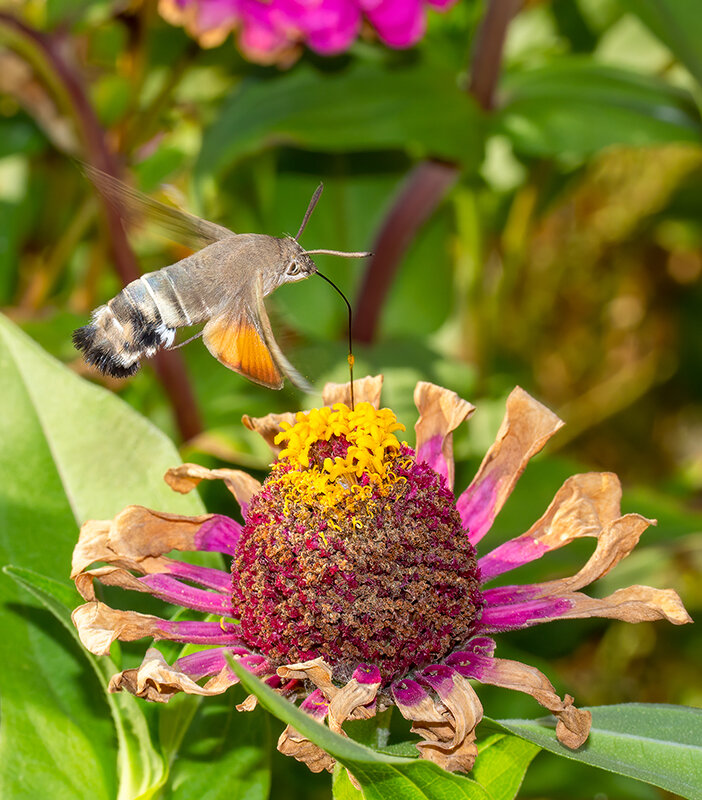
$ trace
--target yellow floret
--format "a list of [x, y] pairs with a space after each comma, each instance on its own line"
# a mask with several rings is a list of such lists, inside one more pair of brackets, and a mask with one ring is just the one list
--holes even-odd
[[[309, 504], [322, 508], [332, 516], [351, 513], [358, 502], [369, 502], [374, 489], [397, 482], [398, 478], [393, 468], [400, 454], [400, 444], [393, 431], [406, 430], [390, 409], [376, 410], [370, 403], [361, 402], [353, 410], [343, 403], [296, 414], [294, 426], [283, 422], [274, 442], [283, 446], [271, 477], [286, 486], [286, 502]], [[333, 437], [343, 437], [349, 444], [345, 457], [325, 458], [321, 466], [310, 462], [310, 448], [318, 441], [328, 441]], [[369, 484], [361, 486], [358, 482], [364, 474], [368, 476]], [[330, 527], [337, 527], [330, 518]]]

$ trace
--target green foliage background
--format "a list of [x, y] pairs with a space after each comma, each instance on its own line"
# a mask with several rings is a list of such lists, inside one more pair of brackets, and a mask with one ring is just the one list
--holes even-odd
[[[347, 54], [328, 60], [307, 52], [287, 70], [244, 62], [231, 41], [207, 51], [161, 20], [153, 4], [35, 0], [0, 5], [0, 306], [5, 316], [0, 325], [0, 524], [1, 562], [54, 578], [56, 586], [20, 572], [0, 577], [4, 605], [0, 657], [2, 794], [10, 798], [37, 797], [329, 797], [330, 782], [272, 750], [281, 725], [260, 710], [249, 716], [233, 713], [230, 696], [204, 703], [184, 697], [159, 710], [128, 698], [106, 699], [102, 687], [111, 666], [91, 661], [57, 620], [77, 600], [67, 580], [78, 524], [138, 502], [172, 511], [234, 513], [223, 490], [207, 485], [199, 498], [173, 496], [160, 481], [165, 469], [183, 458], [211, 466], [236, 464], [263, 476], [269, 451], [240, 425], [240, 417], [309, 406], [320, 398], [260, 389], [223, 369], [197, 341], [184, 349], [176, 380], [165, 380], [148, 365], [130, 381], [108, 381], [86, 368], [71, 346], [70, 332], [121, 287], [102, 207], [74, 160], [92, 160], [90, 130], [127, 170], [136, 186], [241, 232], [294, 233], [317, 182], [324, 180], [325, 193], [304, 235], [308, 248], [370, 249], [393, 209], [408, 243], [386, 298], [364, 287], [364, 265], [320, 256], [317, 263], [353, 298], [358, 320], [379, 300], [374, 334], [357, 343], [357, 373], [385, 373], [384, 399], [411, 431], [416, 415], [410, 398], [417, 379], [440, 382], [478, 405], [478, 414], [456, 437], [457, 486], [465, 486], [498, 427], [506, 394], [517, 382], [563, 416], [568, 426], [528, 470], [490, 534], [492, 544], [522, 532], [541, 514], [563, 479], [578, 469], [616, 470], [625, 484], [625, 508], [659, 519], [633, 555], [594, 589], [601, 594], [634, 582], [678, 589], [694, 618], [700, 607], [702, 450], [702, 119], [702, 14], [695, 0], [561, 0], [526, 4], [509, 26], [493, 108], [483, 109], [469, 91], [469, 64], [486, 4], [465, 0], [445, 15], [432, 14], [426, 39], [409, 52], [390, 51], [373, 41], [359, 41]], [[502, 638], [499, 654], [535, 664], [583, 706], [635, 702], [702, 705], [701, 643], [693, 628], [588, 621], [555, 624]], [[267, 303], [278, 338], [292, 360], [316, 387], [345, 377], [346, 310], [321, 280], [281, 288]], [[670, 797], [651, 785], [542, 752], [527, 773], [519, 797]], [[401, 192], [435, 167], [451, 177], [425, 221], [416, 225]], [[589, 555], [588, 543], [576, 542], [519, 573], [526, 583], [575, 572]], [[155, 270], [184, 256], [183, 249], [140, 230], [132, 238], [141, 271]], [[481, 687], [480, 695], [491, 718], [534, 717], [538, 712], [531, 699]], [[54, 65], [57, 57], [79, 81], [78, 100]], [[333, 784], [338, 798], [354, 794], [342, 774]], [[533, 754], [514, 752], [521, 770], [512, 797]], [[139, 646], [114, 657], [138, 662]], [[396, 741], [408, 735], [396, 719]]]

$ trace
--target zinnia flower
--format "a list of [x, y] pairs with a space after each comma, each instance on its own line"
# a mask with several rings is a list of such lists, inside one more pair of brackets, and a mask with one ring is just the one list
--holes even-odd
[[[567, 479], [544, 514], [527, 531], [478, 558], [475, 552], [529, 460], [563, 424], [554, 414], [518, 387], [510, 394], [502, 427], [470, 486], [453, 500], [452, 432], [475, 410], [453, 392], [422, 381], [413, 395], [419, 411], [416, 451], [395, 436], [403, 428], [389, 409], [378, 410], [382, 376], [354, 382], [356, 407], [349, 409], [349, 384], [327, 384], [321, 409], [243, 421], [264, 437], [278, 456], [263, 486], [244, 472], [185, 464], [169, 471], [165, 479], [176, 491], [187, 492], [204, 479], [222, 479], [240, 503], [245, 525], [221, 515], [177, 516], [132, 505], [112, 520], [85, 523], [73, 557], [73, 579], [86, 602], [72, 616], [85, 646], [96, 654], [107, 654], [113, 640], [155, 639], [209, 646], [169, 663], [151, 646], [140, 667], [114, 675], [109, 688], [163, 703], [180, 691], [202, 695], [220, 694], [237, 681], [224, 656], [227, 651], [282, 695], [302, 702], [301, 708], [339, 733], [346, 719], [367, 718], [395, 704], [420, 737], [419, 754], [452, 771], [469, 771], [476, 757], [475, 729], [483, 714], [470, 680], [525, 692], [557, 717], [556, 735], [564, 745], [577, 749], [589, 735], [590, 713], [576, 708], [569, 694], [561, 700], [546, 676], [527, 664], [495, 657], [494, 635], [561, 619], [599, 616], [631, 622], [666, 619], [676, 625], [691, 621], [675, 591], [634, 585], [598, 599], [580, 592], [630, 553], [651, 521], [637, 514], [620, 515], [620, 482], [612, 473], [584, 473]], [[575, 576], [536, 584], [485, 587], [494, 579], [584, 535], [598, 540], [593, 555]], [[94, 581], [152, 594], [174, 604], [216, 616], [210, 621], [170, 620], [109, 607], [95, 598]], [[289, 726], [280, 737], [278, 749], [307, 763], [315, 771], [332, 768], [334, 760]], [[189, 564], [166, 556], [171, 551], [216, 551], [231, 558], [231, 572]], [[257, 701], [252, 695], [238, 708], [251, 709]]]
[[422, 39], [426, 26], [426, 5], [442, 10], [447, 9], [457, 0], [160, 0], [159, 9], [162, 16], [172, 24], [181, 25], [205, 47], [220, 45], [233, 30], [237, 32], [238, 45], [245, 57], [254, 62], [267, 63], [289, 61], [302, 44], [323, 55], [333, 55], [347, 50], [360, 33], [365, 20], [384, 43], [394, 48], [408, 48]]

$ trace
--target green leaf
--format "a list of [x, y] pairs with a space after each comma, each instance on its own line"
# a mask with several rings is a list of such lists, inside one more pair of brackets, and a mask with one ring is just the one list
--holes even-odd
[[702, 84], [702, 17], [698, 0], [622, 0], [629, 11], [639, 17], [655, 36], [668, 46], [673, 53], [687, 68], [697, 81]]
[[406, 149], [416, 155], [431, 155], [462, 162], [467, 169], [476, 169], [482, 158], [483, 141], [481, 117], [473, 100], [459, 87], [455, 73], [422, 66], [405, 69], [390, 69], [361, 63], [341, 72], [324, 75], [303, 65], [274, 79], [245, 81], [229, 99], [215, 123], [205, 133], [195, 173], [200, 177], [228, 170], [236, 161], [271, 146], [283, 144], [305, 149], [331, 152]]
[[[0, 367], [3, 389], [0, 417], [0, 562], [58, 578], [68, 575], [79, 524], [89, 517], [109, 518], [131, 502], [182, 513], [199, 513], [203, 506], [196, 495], [178, 496], [161, 481], [166, 468], [180, 462], [179, 454], [165, 436], [109, 392], [84, 381], [51, 358], [7, 319], [0, 316]], [[44, 602], [54, 613], [61, 590], [40, 581], [30, 593], [28, 572], [20, 572], [26, 588], [21, 588], [7, 575], [0, 576], [0, 686], [3, 718], [0, 733], [0, 796], [16, 799], [50, 796], [54, 800], [112, 798], [118, 795], [120, 778], [126, 788], [136, 775], [150, 775], [151, 754], [137, 747], [119, 756], [130, 760], [130, 769], [118, 776], [114, 740], [115, 733], [105, 700], [104, 680], [86, 679], [83, 648], [44, 611]], [[142, 723], [141, 714], [130, 717], [137, 701], [118, 699], [123, 728], [137, 730]]]
[[332, 791], [334, 800], [363, 800], [363, 793], [353, 785], [347, 769], [337, 763], [335, 766], [332, 778]]
[[352, 773], [361, 785], [365, 800], [413, 800], [470, 798], [470, 800], [490, 800], [487, 792], [473, 780], [446, 772], [431, 762], [420, 759], [404, 758], [373, 750], [353, 740], [340, 736], [314, 720], [287, 700], [281, 697], [232, 659], [228, 661], [246, 690], [256, 695], [262, 706], [279, 719], [293, 727], [332, 756]]
[[515, 736], [504, 736], [498, 733], [492, 735], [478, 743], [479, 754], [471, 776], [485, 789], [492, 800], [511, 800], [516, 797], [530, 763], [540, 750], [535, 744]]
[[519, 151], [535, 156], [584, 157], [606, 147], [618, 144], [638, 146], [681, 141], [699, 141], [702, 131], [699, 113], [691, 95], [660, 80], [613, 67], [604, 66], [582, 58], [564, 58], [539, 68], [506, 75], [501, 86], [505, 98], [501, 109], [496, 116], [496, 127], [509, 135]]
[[702, 709], [659, 704], [622, 704], [590, 708], [593, 718], [591, 733], [585, 745], [576, 751], [570, 750], [559, 743], [555, 735], [553, 719], [535, 720], [501, 720], [497, 723], [504, 729], [556, 754], [652, 784], [692, 800], [702, 800], [702, 786], [698, 777], [702, 774]]
[[[142, 711], [142, 704], [127, 693], [112, 694], [106, 691], [109, 679], [118, 669], [109, 657], [98, 658], [81, 647], [81, 651], [90, 664], [104, 689], [116, 729], [119, 745], [118, 762], [120, 781], [118, 800], [130, 800], [135, 797], [144, 798], [152, 796], [154, 790], [163, 783], [166, 773], [163, 760], [152, 745], [145, 716]], [[71, 620], [71, 610], [82, 600], [70, 582], [61, 582], [28, 569], [6, 566], [3, 571], [28, 590], [57, 618], [80, 646], [80, 640]]]
[[260, 708], [250, 712], [238, 712], [234, 705], [244, 700], [243, 692], [236, 688], [217, 698], [199, 699], [199, 710], [173, 766], [170, 782], [170, 800], [230, 800], [241, 797], [250, 800], [264, 800], [268, 797], [271, 781], [270, 756], [272, 747], [269, 717]]

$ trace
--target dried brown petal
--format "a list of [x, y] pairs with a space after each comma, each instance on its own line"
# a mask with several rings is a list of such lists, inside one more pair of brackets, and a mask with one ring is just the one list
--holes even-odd
[[76, 576], [75, 581], [76, 588], [86, 601], [92, 601], [96, 600], [93, 581], [97, 579], [103, 584], [140, 592], [151, 593], [151, 589], [127, 570], [117, 567], [103, 567], [92, 570], [88, 570]]
[[480, 559], [480, 567], [484, 582], [490, 580], [498, 575], [541, 557], [547, 552], [564, 546], [575, 539], [587, 536], [597, 538], [620, 517], [621, 486], [617, 477], [611, 473], [586, 473], [570, 477], [565, 481], [542, 517], [525, 533], [500, 545]]
[[637, 514], [628, 514], [615, 520], [600, 534], [595, 551], [582, 569], [572, 577], [553, 581], [540, 585], [544, 594], [560, 594], [566, 591], [575, 591], [592, 583], [609, 572], [634, 549], [646, 528], [656, 522]]
[[256, 707], [258, 703], [258, 698], [254, 694], [249, 694], [245, 699], [245, 700], [235, 706], [238, 712], [249, 712], [253, 711]]
[[277, 674], [285, 680], [309, 680], [317, 688], [321, 691], [327, 701], [331, 701], [339, 690], [332, 682], [332, 668], [321, 658], [317, 658], [312, 660], [278, 667]]
[[337, 733], [345, 735], [342, 729], [343, 722], [350, 717], [368, 719], [375, 715], [375, 709], [363, 708], [374, 700], [381, 683], [360, 683], [353, 677], [349, 682], [336, 693], [328, 708], [328, 720], [329, 728]]
[[[446, 718], [450, 720], [453, 734], [450, 738], [424, 742], [417, 745], [423, 757], [428, 758], [449, 771], [469, 772], [473, 767], [477, 753], [475, 729], [483, 716], [483, 709], [479, 699], [468, 681], [455, 672], [453, 678], [454, 688], [447, 694], [441, 697], [442, 704], [446, 709]], [[436, 728], [437, 733], [442, 729]]]
[[109, 684], [109, 692], [125, 690], [134, 695], [150, 701], [166, 703], [176, 694], [180, 692], [197, 695], [210, 696], [222, 693], [236, 681], [226, 669], [209, 681], [203, 688], [181, 671], [167, 664], [161, 653], [155, 648], [149, 648], [141, 665], [136, 669], [126, 670], [113, 676]]
[[136, 612], [113, 609], [97, 600], [77, 607], [72, 614], [72, 620], [85, 647], [91, 652], [97, 655], [108, 655], [112, 642], [118, 639], [122, 641], [132, 641], [146, 637], [153, 638], [157, 637], [160, 631], [159, 625], [162, 621], [157, 617]]
[[475, 544], [485, 535], [531, 458], [542, 449], [548, 439], [564, 424], [555, 414], [519, 387], [512, 391], [507, 400], [505, 415], [494, 444], [489, 449], [472, 483], [457, 500], [457, 506], [463, 522], [468, 528], [471, 542]]
[[[472, 769], [477, 753], [475, 730], [483, 715], [483, 710], [479, 699], [468, 681], [455, 671], [444, 668], [450, 675], [449, 689], [442, 688], [440, 692], [440, 700], [434, 702], [428, 694], [420, 701], [412, 705], [405, 705], [396, 701], [402, 715], [413, 722], [412, 731], [420, 735], [424, 741], [417, 744], [421, 757], [431, 760], [446, 770], [467, 772]], [[437, 685], [446, 684], [445, 676]]]
[[475, 670], [475, 677], [482, 683], [501, 687], [529, 694], [539, 703], [558, 718], [556, 731], [559, 741], [569, 748], [574, 749], [582, 745], [588, 737], [591, 723], [591, 715], [589, 711], [578, 709], [573, 706], [573, 698], [567, 694], [562, 701], [558, 696], [548, 678], [536, 668], [516, 661], [496, 658], [483, 658], [479, 669]]
[[449, 488], [453, 490], [455, 473], [452, 442], [452, 432], [475, 411], [475, 407], [461, 398], [455, 393], [437, 385], [423, 381], [417, 383], [414, 394], [414, 401], [420, 415], [415, 427], [416, 437], [416, 449], [419, 460], [427, 461], [440, 474], [444, 474]]
[[[380, 398], [383, 381], [383, 375], [369, 376], [354, 381], [354, 397], [355, 403], [368, 402], [377, 410], [380, 406]], [[340, 402], [351, 405], [350, 385], [348, 382], [343, 384], [327, 383], [322, 391], [322, 399], [323, 405], [331, 407], [335, 403]]]
[[165, 481], [176, 491], [184, 494], [189, 492], [193, 489], [203, 480], [222, 480], [239, 503], [244, 514], [251, 497], [261, 489], [261, 483], [244, 471], [223, 468], [211, 470], [196, 464], [186, 463], [170, 469], [164, 475]]
[[283, 755], [290, 756], [303, 763], [313, 772], [317, 773], [325, 770], [332, 772], [336, 762], [332, 757], [293, 728], [289, 724], [279, 737], [277, 748]]
[[255, 432], [262, 436], [276, 457], [285, 446], [284, 444], [277, 445], [274, 441], [276, 435], [282, 431], [281, 422], [288, 422], [291, 426], [295, 424], [295, 414], [291, 412], [286, 412], [281, 414], [270, 413], [263, 417], [258, 418], [247, 415], [243, 415], [242, 420], [244, 426], [250, 430]]
[[79, 539], [73, 553], [71, 577], [74, 579], [92, 563], [102, 561], [121, 566], [127, 569], [137, 569], [143, 572], [156, 572], [167, 571], [161, 566], [171, 560], [158, 558], [171, 550], [190, 551], [197, 549], [196, 537], [202, 525], [214, 516], [210, 514], [191, 517], [154, 511], [140, 506], [128, 506], [111, 521], [88, 521], [81, 528]]
[[665, 619], [673, 624], [678, 625], [693, 622], [685, 609], [679, 596], [674, 590], [661, 590], [645, 586], [635, 585], [617, 591], [605, 598], [592, 598], [578, 592], [563, 595], [572, 603], [572, 607], [557, 616], [542, 620], [544, 622], [554, 619], [600, 617], [616, 619], [632, 623]]
[[559, 548], [577, 538], [588, 536], [598, 537], [604, 528], [620, 515], [621, 487], [618, 477], [612, 473], [597, 473], [593, 472], [575, 475], [567, 479], [557, 493], [543, 516], [523, 535], [547, 546], [549, 550]]

